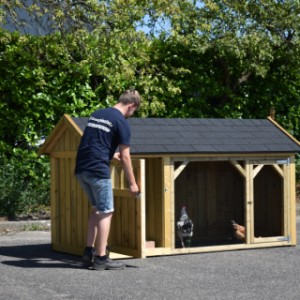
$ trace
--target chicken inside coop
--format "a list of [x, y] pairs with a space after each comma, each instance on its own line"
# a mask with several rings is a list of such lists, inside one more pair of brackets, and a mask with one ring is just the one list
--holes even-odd
[[184, 205], [181, 210], [180, 217], [178, 221], [177, 222], [177, 235], [180, 241], [182, 248], [189, 247], [191, 246], [191, 241], [193, 234], [193, 228], [194, 226], [192, 221], [189, 217], [187, 213], [186, 208]]
[[233, 231], [233, 234], [236, 239], [242, 242], [245, 242], [246, 230], [244, 226], [240, 225], [233, 220], [230, 220]]

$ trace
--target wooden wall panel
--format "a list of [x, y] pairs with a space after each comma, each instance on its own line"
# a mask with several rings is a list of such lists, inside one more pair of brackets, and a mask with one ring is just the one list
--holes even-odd
[[52, 243], [56, 244], [60, 243], [60, 215], [59, 196], [59, 179], [60, 175], [59, 170], [60, 172], [58, 160], [59, 159], [53, 158], [50, 159], [51, 167], [51, 227]]
[[71, 235], [71, 244], [74, 245], [78, 245], [77, 232], [77, 208], [78, 210], [77, 202], [76, 187], [76, 178], [74, 173], [75, 163], [75, 159], [69, 159], [70, 161], [69, 169], [70, 177], [70, 184], [69, 182], [70, 190], [70, 213], [71, 221], [70, 219]]
[[[112, 221], [109, 241], [112, 251], [119, 251], [122, 253], [130, 253], [136, 255], [141, 246], [141, 240], [138, 233], [141, 231], [141, 225], [139, 221], [140, 215], [138, 201], [141, 201], [131, 195], [128, 188], [128, 184], [121, 166], [119, 162], [113, 162], [111, 166], [111, 171], [114, 194], [114, 202], [115, 210]], [[137, 179], [141, 176], [139, 168], [140, 162], [139, 160], [133, 160], [132, 163], [134, 172]]]
[[65, 178], [70, 174], [66, 174], [65, 162], [64, 159], [59, 159], [59, 187], [59, 200], [58, 202], [60, 209], [59, 208], [60, 214], [60, 243], [64, 245], [67, 245], [66, 231], [66, 191]]
[[86, 244], [87, 226], [90, 206], [87, 198], [76, 178], [75, 173], [75, 162], [77, 150], [80, 141], [80, 137], [75, 137], [68, 128], [64, 128], [64, 130], [57, 140], [52, 154], [53, 175], [51, 181], [52, 190], [51, 204], [53, 247], [55, 250], [68, 252], [81, 255]]
[[110, 233], [109, 243], [110, 247], [112, 245], [117, 245], [122, 244], [122, 208], [122, 198], [115, 195], [114, 196], [114, 203], [115, 209], [112, 221]]

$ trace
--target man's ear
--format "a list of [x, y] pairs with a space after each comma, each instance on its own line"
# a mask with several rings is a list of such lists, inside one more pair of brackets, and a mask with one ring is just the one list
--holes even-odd
[[127, 107], [127, 111], [130, 112], [134, 109], [136, 109], [136, 105], [134, 103], [130, 103]]
[[128, 106], [128, 108], [131, 108], [129, 109], [134, 108], [135, 108], [136, 105], [134, 103], [130, 103]]

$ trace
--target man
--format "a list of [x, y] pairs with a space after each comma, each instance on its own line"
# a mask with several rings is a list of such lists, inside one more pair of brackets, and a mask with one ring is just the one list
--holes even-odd
[[[112, 107], [95, 111], [90, 117], [79, 146], [77, 154], [75, 173], [91, 204], [92, 208], [88, 223], [87, 246], [84, 251], [83, 260], [87, 266], [97, 270], [114, 269], [122, 269], [126, 266], [120, 262], [110, 260], [106, 254], [106, 250], [110, 229], [111, 221], [114, 209], [112, 186], [110, 176], [110, 161], [114, 158], [120, 160], [128, 181], [130, 192], [135, 195], [139, 192], [139, 188], [137, 184], [133, 173], [130, 154], [130, 141], [131, 131], [127, 119], [139, 108], [141, 100], [139, 93], [135, 90], [126, 90], [120, 97], [116, 105]], [[115, 153], [118, 147], [120, 152]]]

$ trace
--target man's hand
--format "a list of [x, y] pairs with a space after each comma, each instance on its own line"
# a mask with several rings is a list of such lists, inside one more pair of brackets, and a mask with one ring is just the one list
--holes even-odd
[[131, 193], [135, 196], [139, 193], [140, 190], [136, 182], [132, 167], [131, 159], [130, 154], [130, 150], [128, 145], [121, 145], [123, 144], [119, 145], [120, 153], [120, 157], [123, 169], [126, 177], [129, 184], [129, 189]]
[[139, 194], [140, 190], [137, 184], [131, 184], [129, 188], [131, 193], [135, 196], [138, 194]]
[[121, 160], [121, 157], [120, 152], [116, 152], [113, 157], [113, 159], [115, 159], [119, 161]]

